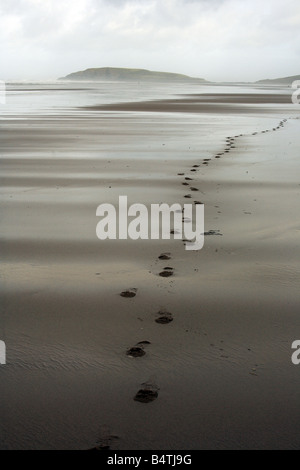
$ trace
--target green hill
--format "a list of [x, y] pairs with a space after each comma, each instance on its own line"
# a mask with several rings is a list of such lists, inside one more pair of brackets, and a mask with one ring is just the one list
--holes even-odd
[[260, 80], [255, 83], [259, 84], [278, 85], [287, 85], [287, 86], [291, 85], [294, 81], [299, 80], [300, 80], [300, 75], [295, 75], [297, 76], [283, 77], [285, 78], [270, 79]]
[[205, 80], [200, 78], [195, 78], [180, 74], [172, 73], [151, 71], [144, 69], [137, 69], [117, 68], [106, 67], [102, 68], [92, 68], [72, 73], [59, 79], [60, 80], [89, 81], [144, 81], [185, 82], [205, 82]]

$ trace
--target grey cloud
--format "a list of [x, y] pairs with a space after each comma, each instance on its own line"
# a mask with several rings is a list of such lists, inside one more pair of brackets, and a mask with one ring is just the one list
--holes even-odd
[[282, 0], [192, 0], [0, 0], [0, 78], [53, 78], [84, 68], [98, 66], [127, 66], [179, 72], [215, 80], [250, 80], [298, 73], [300, 33], [300, 4], [298, 0], [286, 0], [283, 5]]

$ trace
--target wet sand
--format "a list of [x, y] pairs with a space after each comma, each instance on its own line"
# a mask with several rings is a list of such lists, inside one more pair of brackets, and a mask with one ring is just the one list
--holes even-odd
[[[231, 93], [223, 94], [219, 93], [209, 94], [203, 93], [198, 95], [196, 94], [186, 95], [176, 99], [142, 101], [136, 102], [126, 102], [97, 106], [90, 106], [86, 108], [90, 110], [107, 111], [155, 112], [188, 113], [244, 113], [258, 113], [259, 111], [268, 112], [268, 106], [275, 104], [289, 105], [291, 101], [290, 95], [286, 94], [276, 94], [250, 93], [246, 94], [236, 93]], [[262, 108], [252, 105], [263, 105], [269, 105]], [[271, 107], [270, 112], [275, 111]], [[247, 104], [252, 106], [244, 106]]]
[[[299, 108], [270, 93], [270, 99], [246, 96], [229, 86], [228, 95], [219, 92], [210, 106], [211, 96], [180, 98], [141, 103], [82, 106], [51, 115], [12, 116], [1, 121], [1, 253], [2, 263], [0, 339], [6, 342], [8, 363], [0, 369], [1, 449], [88, 449], [98, 445], [115, 449], [295, 449], [299, 447], [300, 415], [298, 392], [300, 383], [299, 368], [291, 363], [291, 344], [299, 335], [299, 198], [300, 192], [299, 169], [300, 129]], [[182, 240], [98, 240], [96, 236], [96, 207], [103, 202], [117, 203], [119, 195], [127, 195], [130, 203], [168, 203], [203, 202], [205, 206], [205, 245], [199, 252], [185, 251]], [[167, 271], [173, 275], [160, 276]]]

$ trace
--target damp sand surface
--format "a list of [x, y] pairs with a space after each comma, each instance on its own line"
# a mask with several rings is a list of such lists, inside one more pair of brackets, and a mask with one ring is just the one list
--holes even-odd
[[[162, 85], [154, 90], [120, 89], [121, 85], [47, 84], [8, 87], [8, 103], [1, 116], [1, 208], [1, 298], [0, 339], [6, 342], [8, 363], [0, 368], [0, 445], [2, 449], [243, 449], [298, 449], [300, 432], [299, 367], [291, 363], [291, 343], [299, 337], [300, 324], [299, 265], [300, 127], [299, 108], [288, 101], [288, 90], [269, 88], [209, 87], [171, 88]], [[149, 207], [153, 203], [205, 204], [205, 242], [201, 251], [186, 251], [183, 240], [118, 240], [99, 241], [96, 236], [96, 207], [105, 202], [117, 205], [119, 195], [127, 195], [129, 204], [139, 202]]]

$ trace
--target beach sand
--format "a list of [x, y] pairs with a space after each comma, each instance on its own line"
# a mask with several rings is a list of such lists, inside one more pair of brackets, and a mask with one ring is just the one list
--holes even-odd
[[[300, 367], [291, 363], [291, 343], [300, 337], [299, 253], [300, 137], [299, 107], [290, 104], [287, 94], [252, 90], [247, 95], [237, 87], [228, 87], [228, 91], [181, 96], [150, 102], [102, 104], [64, 108], [54, 113], [4, 116], [1, 121], [1, 304], [0, 339], [6, 342], [8, 363], [0, 368], [0, 415], [1, 449], [88, 449], [100, 444], [115, 449], [299, 449], [300, 419], [299, 397]], [[198, 200], [205, 204], [205, 231], [217, 231], [206, 236], [202, 251], [186, 251], [182, 240], [99, 240], [96, 236], [96, 207], [103, 202], [117, 204], [119, 195], [127, 195], [129, 203], [184, 203]], [[140, 388], [153, 390], [156, 398], [151, 404], [133, 400]], [[125, 353], [140, 342], [148, 342], [141, 346], [146, 354], [141, 357], [130, 357]], [[154, 320], [170, 312], [172, 321], [162, 325]], [[137, 289], [134, 297], [124, 298], [119, 294], [129, 288]], [[167, 266], [173, 268], [173, 275], [165, 278], [158, 275]], [[170, 252], [170, 259], [160, 260], [159, 255]]]

